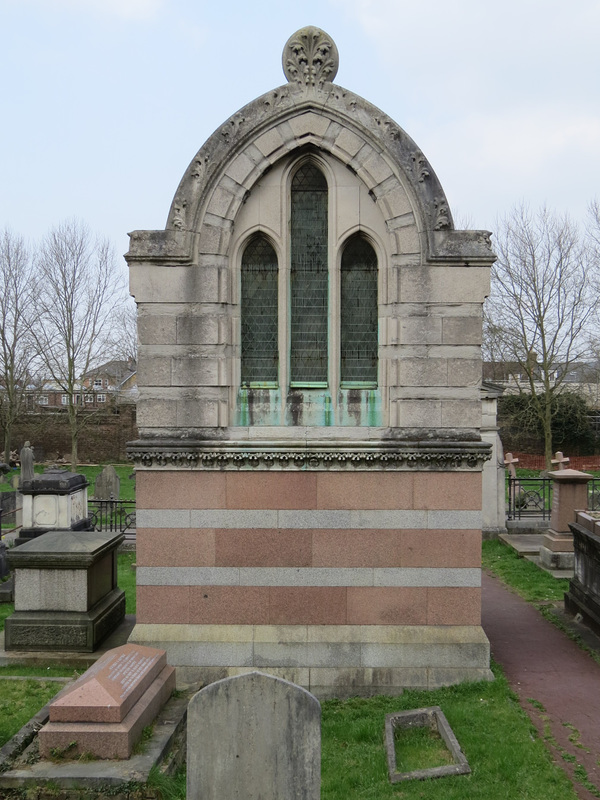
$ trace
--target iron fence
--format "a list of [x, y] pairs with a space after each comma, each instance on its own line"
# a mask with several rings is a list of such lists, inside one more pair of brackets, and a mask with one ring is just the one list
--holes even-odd
[[136, 506], [135, 501], [107, 500], [88, 500], [88, 513], [94, 530], [103, 531], [108, 531], [123, 532], [135, 530], [136, 524]]
[[[507, 477], [507, 519], [511, 520], [525, 518], [534, 516], [543, 520], [549, 520], [551, 515], [553, 492], [553, 482], [551, 478], [544, 477], [528, 478], [518, 478]], [[591, 511], [600, 511], [600, 479], [594, 478], [588, 482], [588, 498], [587, 509]]]

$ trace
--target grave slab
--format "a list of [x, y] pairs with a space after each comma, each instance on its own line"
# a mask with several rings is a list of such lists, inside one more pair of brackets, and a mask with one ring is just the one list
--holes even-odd
[[[167, 665], [160, 672], [131, 708], [128, 714], [119, 722], [53, 722], [53, 706], [63, 698], [63, 693], [50, 707], [50, 720], [38, 734], [40, 754], [46, 758], [51, 755], [51, 751], [64, 750], [69, 757], [85, 754], [90, 754], [97, 758], [114, 759], [128, 759], [136, 743], [141, 737], [143, 729], [153, 721], [175, 688], [175, 668]], [[99, 707], [88, 706], [91, 716], [98, 716]], [[66, 694], [70, 694], [72, 690], [66, 690]], [[88, 696], [83, 702], [89, 702]]]
[[50, 705], [50, 722], [93, 722], [120, 723], [144, 693], [167, 665], [166, 658], [166, 651], [132, 644], [127, 644], [106, 653], [66, 691]]

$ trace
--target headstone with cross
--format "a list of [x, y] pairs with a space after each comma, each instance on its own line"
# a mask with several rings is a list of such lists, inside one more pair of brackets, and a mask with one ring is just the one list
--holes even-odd
[[518, 458], [513, 458], [513, 453], [507, 453], [503, 464], [507, 467], [510, 478], [516, 478], [516, 470], [515, 465], [520, 462]]
[[551, 462], [552, 465], [556, 465], [555, 468], [557, 470], [561, 470], [566, 468], [570, 461], [569, 457], [565, 457], [561, 451], [557, 451], [555, 454], [555, 457]]

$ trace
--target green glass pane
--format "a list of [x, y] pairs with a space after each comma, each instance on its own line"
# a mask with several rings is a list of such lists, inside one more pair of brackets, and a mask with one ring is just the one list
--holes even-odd
[[278, 376], [278, 296], [277, 287], [278, 277], [276, 252], [264, 236], [260, 236], [253, 239], [246, 248], [242, 257], [241, 276], [241, 380], [243, 385], [254, 383], [277, 382]]
[[377, 383], [378, 338], [377, 270], [377, 257], [371, 245], [363, 237], [355, 236], [348, 241], [343, 253], [341, 267], [341, 382], [364, 382]]
[[327, 352], [328, 334], [327, 323], [328, 301], [328, 267], [327, 263], [328, 247], [328, 203], [327, 184], [323, 175], [314, 165], [307, 163], [300, 167], [293, 179], [291, 194], [291, 353], [290, 360], [291, 382], [295, 384], [327, 382]]

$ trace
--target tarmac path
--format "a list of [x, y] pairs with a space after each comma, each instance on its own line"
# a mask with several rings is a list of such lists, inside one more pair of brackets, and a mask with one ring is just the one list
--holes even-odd
[[[549, 622], [532, 606], [508, 589], [495, 577], [484, 571], [482, 575], [482, 625], [490, 641], [492, 656], [502, 667], [511, 687], [519, 697], [520, 702], [547, 743], [555, 761], [563, 768], [574, 782], [575, 791], [581, 800], [593, 800], [600, 797], [600, 665], [556, 627]], [[598, 790], [597, 794], [590, 791], [580, 782], [581, 769], [582, 764], [590, 781]], [[573, 756], [577, 763], [568, 761]]]

